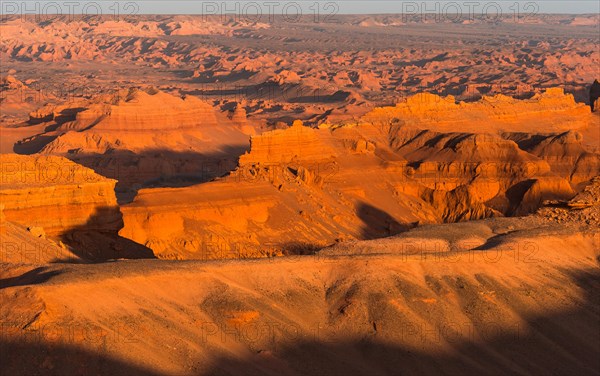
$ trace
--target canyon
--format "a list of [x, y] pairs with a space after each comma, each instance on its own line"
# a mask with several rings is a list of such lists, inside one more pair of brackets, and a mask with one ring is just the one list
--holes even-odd
[[[431, 94], [418, 94], [392, 107], [376, 108], [355, 122], [325, 123], [316, 128], [307, 127], [299, 119], [287, 128], [255, 134], [240, 111], [215, 112], [205, 102], [192, 98], [179, 98], [150, 88], [146, 91], [133, 89], [115, 96], [32, 111], [29, 122], [44, 124], [46, 131], [18, 143], [18, 150], [30, 152], [35, 145], [39, 155], [59, 156], [93, 169], [96, 173], [117, 180], [115, 190], [101, 195], [122, 197], [119, 207], [116, 201], [104, 203], [122, 213], [123, 225], [115, 228], [121, 236], [151, 249], [157, 257], [165, 259], [196, 259], [258, 257], [310, 252], [345, 239], [366, 239], [394, 235], [421, 224], [455, 222], [501, 216], [527, 215], [541, 207], [546, 200], [569, 199], [584, 188], [600, 171], [600, 157], [598, 153], [597, 116], [560, 89], [552, 89], [524, 101], [498, 95], [467, 103]], [[177, 122], [152, 110], [158, 102], [181, 117]], [[544, 113], [543, 134], [532, 122]], [[53, 220], [48, 214], [46, 220], [61, 223], [61, 218]]]
[[294, 24], [277, 17], [265, 23], [235, 21], [220, 17], [139, 15], [116, 20], [100, 16], [38, 18], [10, 16], [0, 17], [0, 292], [0, 369], [6, 374], [291, 374], [500, 374], [599, 374], [600, 190], [600, 106], [591, 107], [599, 59], [598, 15], [549, 15], [515, 25], [509, 17], [465, 23], [424, 21], [404, 15], [338, 15], [337, 22], [316, 23], [305, 17]]

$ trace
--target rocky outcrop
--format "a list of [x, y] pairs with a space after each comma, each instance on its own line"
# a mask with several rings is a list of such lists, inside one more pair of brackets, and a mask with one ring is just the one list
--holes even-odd
[[51, 156], [38, 156], [0, 155], [0, 160], [2, 167], [0, 193], [5, 218], [9, 221], [28, 227], [41, 227], [48, 236], [57, 238], [75, 229], [83, 227], [100, 231], [117, 231], [122, 225], [114, 191], [116, 181], [102, 177], [92, 170], [76, 164], [64, 158]]
[[[49, 106], [29, 115], [37, 121], [52, 121], [56, 124], [50, 127], [53, 131], [45, 136], [58, 136], [40, 151], [45, 154], [76, 153], [103, 153], [109, 150], [128, 150], [137, 152], [150, 149], [177, 150], [188, 150], [210, 136], [218, 125], [226, 126], [217, 120], [217, 114], [211, 105], [192, 96], [181, 98], [150, 88], [145, 90], [133, 89], [121, 91], [111, 95], [106, 95], [95, 98], [92, 102], [72, 104], [68, 106]], [[238, 140], [246, 137], [238, 130]], [[71, 114], [71, 120], [64, 114]], [[231, 126], [231, 132], [236, 128]]]
[[537, 212], [537, 215], [550, 222], [565, 223], [573, 223], [593, 226], [592, 229], [597, 232], [600, 227], [600, 176], [596, 176], [591, 180], [590, 184], [586, 186], [584, 190], [571, 199], [567, 200], [553, 199], [544, 202], [544, 207]]
[[[264, 227], [266, 233], [271, 233], [269, 220], [271, 208], [277, 204], [277, 191], [271, 187], [263, 185], [242, 188], [237, 184], [212, 184], [208, 183], [194, 188], [141, 190], [133, 203], [123, 206], [124, 220], [124, 228], [120, 231], [120, 235], [148, 247], [159, 257], [165, 259], [209, 259], [261, 257], [260, 242], [266, 238], [259, 235], [258, 228]], [[230, 195], [237, 188], [238, 195]]]
[[564, 93], [562, 88], [551, 88], [526, 100], [519, 100], [499, 94], [494, 96], [485, 96], [477, 102], [457, 102], [454, 96], [441, 97], [437, 95], [426, 93], [417, 94], [399, 103], [394, 107], [383, 107], [375, 109], [363, 117], [362, 121], [384, 127], [395, 124], [404, 124], [423, 129], [434, 129], [440, 131], [455, 130], [459, 128], [461, 132], [479, 133], [484, 132], [494, 133], [500, 130], [517, 132], [527, 128], [531, 128], [540, 118], [544, 118], [544, 131], [551, 131], [555, 129], [565, 129], [565, 122], [569, 122], [568, 128], [573, 129], [587, 125], [587, 117], [589, 110], [583, 103], [576, 103], [573, 95]]
[[118, 232], [123, 226], [122, 214], [118, 206], [115, 191], [115, 180], [105, 178], [97, 174], [92, 170], [61, 157], [42, 156], [0, 155], [1, 173], [0, 198], [2, 205], [2, 214], [3, 230], [2, 245], [3, 257], [12, 262], [27, 262], [38, 263], [58, 261], [81, 262], [94, 262], [125, 258], [150, 258], [155, 257], [149, 249], [130, 240], [118, 236]]
[[[133, 203], [123, 207], [125, 226], [120, 234], [153, 249], [160, 258], [206, 258], [206, 248], [215, 247], [223, 257], [254, 257], [291, 252], [302, 252], [344, 239], [369, 239], [394, 234], [423, 223], [455, 222], [510, 215], [525, 215], [538, 209], [546, 199], [569, 199], [576, 194], [577, 183], [598, 172], [596, 165], [576, 166], [595, 155], [586, 151], [577, 132], [547, 136], [525, 133], [519, 135], [500, 132], [502, 124], [513, 127], [518, 113], [503, 118], [501, 109], [484, 102], [470, 105], [458, 104], [452, 99], [422, 94], [394, 108], [375, 110], [356, 124], [311, 128], [298, 121], [288, 128], [267, 132], [251, 138], [251, 150], [240, 157], [237, 169], [227, 176], [206, 184], [177, 189], [142, 190]], [[552, 91], [532, 100], [522, 101], [500, 97], [508, 109], [513, 105], [535, 113], [554, 108], [574, 116], [581, 108], [560, 91]], [[435, 122], [454, 117], [458, 121], [460, 113], [467, 118], [461, 124], [470, 124], [470, 118], [495, 119], [497, 128], [481, 128], [476, 132], [447, 132]], [[571, 165], [560, 160], [572, 155]], [[388, 121], [382, 123], [380, 114], [386, 114]], [[402, 117], [389, 119], [390, 113]]]
[[567, 200], [572, 198], [575, 194], [569, 183], [565, 179], [547, 178], [540, 178], [532, 181], [530, 186], [528, 187], [520, 201], [519, 206], [513, 212], [514, 215], [526, 215], [536, 211], [547, 200]]
[[240, 167], [244, 167], [248, 165], [264, 163], [278, 164], [291, 162], [295, 160], [310, 161], [327, 160], [334, 156], [335, 152], [327, 139], [328, 134], [308, 127], [305, 127], [301, 121], [295, 121], [290, 128], [283, 130], [277, 130], [264, 133], [263, 135], [252, 137], [251, 142], [251, 152], [241, 156], [239, 161]]
[[600, 154], [587, 151], [583, 144], [583, 137], [581, 133], [574, 131], [567, 131], [567, 132], [547, 134], [509, 133], [502, 136], [514, 141], [518, 144], [520, 148], [544, 160], [551, 166], [552, 172], [566, 179], [575, 187], [584, 185], [600, 171]]
[[49, 104], [29, 113], [29, 124], [43, 123], [46, 129], [40, 134], [21, 141], [14, 149], [21, 154], [37, 153], [57, 155], [89, 154], [94, 153], [101, 154], [111, 151], [127, 151], [138, 153], [150, 150], [167, 150], [179, 152], [211, 152], [220, 149], [225, 143], [229, 146], [247, 144], [249, 130], [244, 111], [239, 110], [232, 117], [222, 113], [210, 104], [192, 96], [180, 97], [151, 88], [141, 89], [132, 88], [98, 96], [88, 100], [74, 100], [64, 104]]
[[177, 180], [176, 186], [207, 181], [227, 173], [236, 166], [238, 157], [246, 150], [250, 131], [243, 111], [239, 110], [231, 116], [222, 113], [215, 107], [192, 96], [182, 97], [165, 93], [152, 88], [126, 90], [64, 105], [48, 105], [30, 114], [30, 122], [44, 123], [46, 132], [19, 142], [15, 149], [22, 154], [30, 154], [36, 152], [46, 155], [61, 155], [93, 169], [101, 175], [118, 180], [117, 190], [121, 201], [128, 201], [140, 187], [165, 184], [165, 180]]
[[513, 186], [534, 176], [542, 176], [550, 173], [550, 166], [544, 161], [519, 149], [514, 142], [505, 140], [498, 136], [490, 134], [468, 134], [452, 133], [444, 134], [435, 132], [412, 130], [408, 127], [402, 127], [394, 131], [391, 137], [391, 147], [407, 161], [402, 171], [411, 178], [412, 184], [422, 188], [415, 191], [416, 195], [433, 206], [444, 221], [452, 222], [512, 213], [507, 193]]
[[[367, 238], [396, 233], [419, 221], [435, 221], [435, 216], [429, 207], [417, 213], [408, 205], [419, 205], [416, 198], [411, 198], [400, 192], [391, 184], [383, 187], [365, 184], [380, 179], [402, 180], [394, 177], [380, 165], [375, 154], [353, 150], [356, 143], [336, 139], [329, 130], [310, 129], [297, 122], [290, 128], [268, 132], [253, 138], [251, 151], [240, 157], [238, 168], [226, 177], [201, 185], [176, 189], [155, 189], [141, 190], [133, 203], [123, 206], [125, 228], [119, 233], [152, 249], [159, 258], [224, 258], [259, 257], [271, 254], [290, 254], [303, 253], [346, 237]], [[349, 154], [357, 159], [348, 158]]]
[[192, 96], [181, 98], [151, 88], [146, 90], [131, 89], [127, 91], [121, 91], [112, 98], [110, 104], [106, 103], [96, 104], [85, 110], [77, 113], [75, 121], [63, 124], [59, 129], [66, 130], [83, 130], [92, 126], [95, 131], [117, 131], [122, 132], [137, 131], [171, 131], [202, 127], [217, 126], [217, 121], [215, 111], [211, 105]]

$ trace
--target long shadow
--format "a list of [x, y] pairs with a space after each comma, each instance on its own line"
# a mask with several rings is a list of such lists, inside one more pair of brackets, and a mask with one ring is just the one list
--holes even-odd
[[503, 138], [513, 141], [517, 144], [519, 148], [525, 151], [530, 152], [537, 146], [542, 142], [552, 137], [556, 137], [556, 134], [535, 134], [519, 132], [512, 132], [503, 134]]
[[136, 375], [161, 375], [158, 372], [133, 365], [104, 353], [96, 352], [57, 343], [44, 343], [39, 336], [34, 336], [24, 341], [9, 341], [4, 338], [0, 339], [0, 375], [83, 375], [87, 374], [100, 375], [121, 375], [125, 376]]
[[531, 187], [535, 181], [532, 179], [522, 181], [516, 184], [509, 188], [506, 192], [506, 197], [508, 198], [510, 207], [507, 213], [512, 214], [516, 211], [518, 207], [522, 202], [525, 194]]
[[[503, 328], [501, 324], [473, 322], [472, 327], [465, 329], [460, 327], [461, 323], [455, 323], [448, 328], [431, 328], [425, 322], [421, 328], [397, 313], [396, 331], [388, 334], [401, 339], [422, 339], [422, 346], [410, 348], [392, 344], [385, 331], [392, 328], [379, 327], [374, 323], [372, 333], [358, 340], [337, 341], [327, 338], [292, 341], [288, 344], [274, 346], [272, 351], [260, 351], [250, 360], [246, 360], [224, 356], [213, 363], [206, 375], [295, 375], [299, 374], [340, 375], [499, 375], [511, 374], [532, 375], [600, 375], [600, 272], [596, 269], [576, 275], [573, 282], [585, 292], [585, 303], [570, 311], [530, 317], [515, 327]], [[440, 352], [426, 351], [427, 346], [443, 343], [450, 343], [450, 351]], [[438, 333], [439, 338], [432, 344], [424, 335]], [[468, 330], [472, 331], [471, 335], [460, 337]], [[459, 302], [468, 307], [469, 301]], [[380, 304], [385, 304], [384, 296]]]
[[358, 204], [356, 213], [358, 217], [364, 224], [361, 233], [362, 239], [367, 240], [392, 236], [408, 230], [414, 227], [413, 225], [399, 223], [390, 215], [386, 212], [371, 205], [363, 202]]
[[600, 110], [600, 109], [595, 108], [595, 103], [600, 97], [600, 82], [596, 79], [593, 84], [591, 86], [589, 92], [589, 104], [592, 112], [594, 112]]
[[62, 242], [70, 247], [72, 253], [73, 253], [82, 260], [63, 260], [59, 259], [53, 261], [59, 263], [74, 263], [81, 262], [92, 263], [105, 262], [110, 260], [123, 259], [147, 259], [156, 258], [152, 250], [129, 239], [119, 236], [118, 232], [123, 226], [122, 214], [118, 207], [103, 207], [97, 209], [84, 225], [73, 228], [67, 231], [59, 237]]
[[299, 96], [288, 100], [289, 103], [297, 103], [299, 104], [304, 103], [308, 104], [319, 103], [326, 104], [337, 103], [341, 103], [345, 101], [350, 97], [351, 93], [346, 91], [339, 90], [331, 94], [322, 93], [316, 92], [312, 95]]
[[[281, 84], [271, 81], [256, 84], [240, 85], [236, 85], [230, 82], [223, 84], [220, 83], [213, 86], [208, 86], [197, 89], [185, 91], [186, 94], [208, 99], [236, 98], [243, 97], [247, 99], [260, 100], [268, 100], [277, 103], [316, 104], [327, 104], [344, 102], [350, 96], [349, 92], [334, 87], [316, 88], [314, 89], [297, 84]], [[273, 112], [272, 108], [267, 112]]]
[[53, 277], [61, 273], [58, 271], [45, 271], [48, 269], [45, 267], [38, 267], [23, 274], [19, 276], [15, 277], [0, 279], [0, 290], [11, 287], [26, 286], [38, 284], [43, 283], [47, 281]]
[[[573, 272], [563, 271], [570, 283], [579, 287], [582, 297], [570, 310], [525, 316], [516, 326], [508, 328], [502, 326], [502, 318], [493, 315], [487, 318], [478, 316], [468, 328], [457, 322], [443, 329], [436, 320], [419, 326], [395, 309], [386, 314], [389, 296], [373, 294], [370, 301], [372, 321], [378, 316], [387, 318], [387, 322], [372, 322], [370, 330], [359, 330], [364, 333], [362, 338], [339, 340], [318, 331], [305, 338], [298, 336], [296, 332], [286, 332], [283, 341], [266, 341], [268, 349], [256, 344], [253, 337], [247, 334], [253, 355], [241, 359], [227, 355], [216, 356], [207, 364], [206, 359], [190, 365], [190, 374], [215, 375], [470, 375], [498, 375], [511, 374], [534, 375], [600, 375], [600, 282], [600, 270], [596, 268], [583, 271]], [[25, 375], [40, 374], [73, 375], [79, 374], [118, 375], [159, 374], [151, 369], [144, 369], [113, 358], [102, 350], [90, 351], [52, 341], [43, 336], [19, 336], [20, 329], [15, 330], [16, 336], [12, 336], [9, 327], [0, 341], [0, 369], [3, 375]], [[470, 309], [482, 304], [481, 296], [474, 303], [472, 295], [479, 296], [480, 287], [496, 288], [505, 285], [502, 281], [483, 275], [476, 275], [479, 284], [467, 283], [459, 277], [442, 276], [437, 280], [447, 282], [439, 290], [442, 296], [446, 288], [461, 292], [458, 302], [468, 315]], [[544, 292], [533, 290], [534, 300], [553, 298], [551, 294], [542, 296]], [[431, 351], [441, 343], [449, 345], [448, 351]], [[408, 291], [412, 287], [406, 282], [399, 283], [397, 289]], [[414, 343], [411, 347], [393, 343], [394, 339], [403, 343]], [[230, 343], [236, 347], [241, 343], [232, 339]], [[436, 280], [426, 276], [432, 284], [436, 285]], [[232, 338], [236, 338], [234, 333], [227, 333]]]
[[[32, 126], [37, 124], [48, 123], [43, 132], [51, 132], [55, 131], [64, 124], [75, 120], [78, 113], [86, 109], [78, 106], [78, 108], [71, 108], [62, 110], [59, 114], [51, 114], [42, 118], [30, 118], [27, 123]], [[55, 135], [51, 135], [39, 134], [19, 141], [13, 145], [13, 151], [18, 154], [32, 154], [40, 152], [44, 147], [53, 141], [59, 136]]]
[[17, 154], [21, 154], [25, 155], [34, 154], [39, 152], [47, 145], [56, 139], [58, 137], [55, 135], [50, 136], [46, 135], [38, 135], [19, 141], [13, 145], [13, 152]]
[[136, 153], [125, 150], [115, 150], [102, 154], [83, 154], [75, 153], [65, 156], [71, 160], [86, 167], [90, 168], [100, 175], [117, 180], [115, 190], [119, 204], [131, 203], [140, 189], [147, 188], [163, 187], [167, 188], [184, 187], [207, 182], [226, 175], [236, 168], [239, 157], [247, 151], [250, 145], [225, 146], [221, 151], [212, 153], [186, 152], [180, 152], [159, 149]]
[[[176, 151], [165, 149], [151, 149], [138, 153], [127, 150], [109, 150], [104, 153], [83, 153], [78, 150], [70, 150], [65, 157], [92, 170], [105, 177], [117, 180], [115, 191], [119, 204], [124, 204], [132, 202], [140, 188], [164, 187], [169, 188], [189, 186], [207, 182], [219, 177], [225, 176], [237, 167], [239, 157], [249, 150], [250, 143], [242, 145], [225, 145], [218, 151], [206, 153], [194, 151]], [[38, 152], [48, 143], [57, 137], [39, 135], [22, 144], [15, 144], [14, 151], [18, 154], [34, 154]]]
[[400, 61], [395, 64], [399, 67], [413, 66], [413, 65], [421, 68], [425, 66], [427, 63], [434, 62], [440, 62], [445, 61], [449, 53], [445, 52], [438, 55], [432, 58], [428, 58], [416, 60], [408, 61]]

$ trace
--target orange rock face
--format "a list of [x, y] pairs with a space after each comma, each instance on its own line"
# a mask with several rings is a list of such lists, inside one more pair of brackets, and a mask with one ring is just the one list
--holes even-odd
[[240, 167], [263, 163], [270, 164], [289, 163], [295, 160], [310, 161], [319, 161], [326, 160], [334, 155], [335, 151], [328, 142], [326, 132], [321, 132], [312, 128], [304, 127], [301, 121], [295, 121], [290, 128], [283, 130], [275, 130], [252, 138], [250, 152], [240, 157]]
[[116, 181], [102, 177], [92, 170], [60, 157], [50, 156], [25, 156], [5, 154], [0, 156], [0, 162], [2, 166], [2, 184], [0, 190], [5, 218], [9, 221], [28, 226], [40, 226], [51, 236], [60, 236], [77, 227], [85, 227], [100, 230], [119, 230], [121, 220], [120, 215], [100, 216], [99, 213], [119, 213], [114, 190]]
[[[50, 106], [29, 114], [32, 119], [49, 122], [51, 131], [45, 133], [39, 137], [57, 137], [42, 148], [41, 152], [45, 154], [76, 153], [104, 153], [110, 150], [127, 150], [141, 153], [145, 150], [159, 150], [186, 151], [203, 146], [209, 140], [217, 142], [214, 138], [215, 134], [232, 137], [231, 144], [248, 139], [237, 127], [234, 122], [230, 121], [225, 117], [218, 122], [216, 110], [207, 103], [192, 96], [182, 98], [152, 89], [143, 90], [131, 89], [96, 98], [92, 101], [84, 101], [62, 106]], [[235, 121], [240, 122], [243, 115], [238, 115]], [[22, 148], [26, 150], [27, 144], [23, 143]], [[29, 143], [36, 143], [33, 138]], [[230, 129], [224, 130], [228, 124]]]
[[243, 110], [223, 113], [207, 103], [192, 96], [180, 97], [149, 88], [145, 90], [132, 89], [65, 104], [45, 106], [30, 114], [30, 121], [44, 124], [44, 132], [23, 140], [14, 147], [16, 151], [26, 154], [37, 152], [46, 155], [60, 155], [93, 169], [103, 175], [119, 181], [117, 188], [120, 199], [127, 201], [141, 186], [161, 184], [164, 179], [180, 180], [182, 185], [206, 181], [226, 173], [236, 165], [238, 156], [247, 148], [249, 136], [254, 131], [247, 123]]
[[[395, 234], [422, 223], [456, 222], [505, 215], [523, 215], [537, 210], [545, 200], [570, 198], [600, 171], [599, 157], [592, 148], [594, 115], [558, 88], [524, 101], [502, 96], [486, 97], [475, 103], [456, 102], [455, 98], [424, 93], [411, 97], [393, 107], [377, 108], [354, 123], [343, 122], [310, 128], [297, 121], [290, 127], [252, 136], [248, 153], [221, 153], [224, 147], [243, 149], [248, 139], [244, 112], [238, 107], [224, 115], [193, 97], [182, 98], [151, 89], [131, 90], [72, 104], [45, 107], [31, 113], [31, 118], [51, 125], [46, 132], [23, 143], [23, 148], [50, 140], [40, 151], [44, 154], [64, 155], [118, 181], [117, 192], [125, 203], [137, 195], [133, 204], [123, 206], [124, 228], [114, 227], [122, 236], [153, 250], [158, 257], [174, 259], [252, 257], [274, 254], [309, 253], [313, 249], [346, 239], [367, 239]], [[542, 131], [534, 122], [543, 112], [545, 123]], [[222, 177], [203, 185], [193, 185], [199, 175], [200, 182]], [[201, 158], [212, 150], [217, 157]], [[146, 185], [173, 187], [144, 189]]]
[[[589, 111], [560, 90], [550, 90], [544, 94], [525, 102], [503, 97], [493, 104], [488, 98], [473, 104], [456, 104], [454, 99], [425, 94], [411, 98], [396, 107], [377, 109], [363, 117], [357, 125], [345, 125], [310, 129], [297, 122], [288, 129], [271, 131], [252, 138], [250, 151], [240, 157], [237, 170], [221, 180], [181, 189], [141, 191], [134, 203], [123, 207], [125, 226], [121, 234], [153, 249], [160, 258], [207, 258], [262, 256], [272, 252], [301, 252], [346, 238], [366, 239], [400, 232], [419, 223], [455, 222], [505, 215], [521, 215], [533, 212], [546, 200], [571, 198], [578, 187], [600, 173], [597, 154], [586, 151], [582, 135], [576, 132], [539, 134], [536, 127], [526, 123], [543, 112], [549, 129], [559, 131], [578, 123], [584, 133], [590, 125]], [[446, 132], [451, 126], [461, 130], [463, 124], [470, 132]], [[474, 119], [487, 124], [485, 128], [471, 126]], [[213, 255], [206, 248], [215, 247]]]

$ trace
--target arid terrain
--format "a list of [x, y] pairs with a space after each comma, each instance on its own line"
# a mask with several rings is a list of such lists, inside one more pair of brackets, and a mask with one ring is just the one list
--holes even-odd
[[402, 15], [340, 15], [320, 23], [307, 16], [293, 22], [277, 16], [267, 22], [248, 22], [215, 16], [46, 17], [4, 16], [0, 19], [0, 367], [1, 375], [420, 375], [445, 374], [600, 375], [600, 93], [600, 25], [598, 15], [547, 15], [517, 19], [510, 17], [453, 22]]

